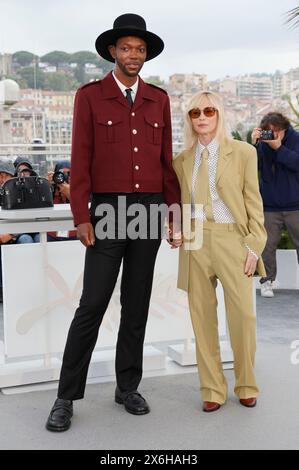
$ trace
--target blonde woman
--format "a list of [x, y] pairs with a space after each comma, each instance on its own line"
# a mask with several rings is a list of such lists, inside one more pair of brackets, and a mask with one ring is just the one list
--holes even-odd
[[252, 407], [256, 405], [259, 390], [255, 379], [254, 364], [256, 345], [256, 321], [253, 304], [253, 276], [256, 271], [262, 276], [266, 274], [261, 256], [266, 240], [262, 204], [258, 183], [256, 149], [249, 144], [231, 139], [227, 133], [223, 104], [220, 96], [213, 92], [198, 92], [191, 100], [185, 116], [185, 149], [173, 162], [181, 187], [181, 201], [184, 208], [189, 207], [191, 221], [183, 217], [183, 224], [190, 223], [192, 230], [199, 226], [202, 230], [202, 246], [198, 249], [192, 248], [192, 243], [187, 246], [186, 239], [176, 241], [180, 246], [180, 255], [178, 287], [188, 292], [189, 307], [196, 340], [197, 358], [201, 392], [203, 403], [203, 411], [210, 412], [219, 409], [227, 400], [227, 383], [224, 375], [221, 361], [217, 319], [216, 285], [218, 279], [223, 286], [227, 319], [234, 357], [235, 387], [234, 391], [242, 405]]

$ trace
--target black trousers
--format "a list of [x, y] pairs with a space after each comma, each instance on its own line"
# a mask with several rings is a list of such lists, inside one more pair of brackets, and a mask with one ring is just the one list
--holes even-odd
[[[123, 266], [121, 282], [121, 316], [116, 349], [116, 358], [115, 365], [117, 385], [121, 392], [136, 390], [142, 377], [143, 346], [152, 286], [154, 268], [156, 257], [161, 241], [161, 235], [156, 239], [133, 239], [96, 239], [95, 245], [86, 249], [83, 288], [81, 299], [70, 327], [64, 352], [58, 392], [58, 398], [74, 400], [83, 398], [88, 370], [91, 356], [97, 340], [99, 328], [113, 292], [122, 262]], [[147, 224], [150, 219], [149, 209], [151, 204], [159, 204], [163, 202], [163, 195], [159, 193], [130, 193], [125, 196], [126, 205], [135, 204], [143, 204], [147, 211]], [[113, 205], [117, 214], [117, 194], [98, 193], [93, 195], [91, 210], [91, 219], [94, 226], [102, 218], [95, 217], [95, 207], [103, 203]], [[126, 217], [123, 225], [127, 226], [133, 217]], [[164, 222], [161, 217], [160, 223]]]

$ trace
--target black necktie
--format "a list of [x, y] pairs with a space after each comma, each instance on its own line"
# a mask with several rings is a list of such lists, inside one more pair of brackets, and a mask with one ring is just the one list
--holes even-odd
[[126, 98], [130, 106], [131, 108], [133, 104], [132, 94], [131, 96], [131, 94], [132, 90], [133, 89], [129, 88], [125, 90], [126, 94]]

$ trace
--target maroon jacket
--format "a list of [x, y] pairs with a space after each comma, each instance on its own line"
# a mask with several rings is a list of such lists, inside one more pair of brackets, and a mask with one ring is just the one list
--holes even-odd
[[110, 72], [107, 76], [100, 80], [84, 85], [78, 89], [75, 97], [71, 163], [71, 205], [75, 225], [90, 222], [88, 204], [91, 193], [108, 192], [163, 192], [166, 204], [180, 203], [180, 190], [176, 175], [172, 167], [172, 138], [169, 97], [165, 91], [152, 85], [147, 84], [139, 78], [139, 84], [137, 93], [132, 109], [129, 105]]

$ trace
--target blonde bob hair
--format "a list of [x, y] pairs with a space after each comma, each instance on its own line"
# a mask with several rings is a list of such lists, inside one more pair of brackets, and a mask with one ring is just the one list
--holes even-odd
[[229, 133], [227, 127], [225, 116], [224, 108], [222, 99], [219, 94], [211, 91], [202, 91], [195, 94], [191, 99], [187, 107], [185, 115], [184, 130], [184, 140], [185, 148], [188, 149], [192, 148], [198, 141], [198, 134], [194, 131], [191, 119], [189, 115], [189, 111], [194, 108], [200, 108], [201, 103], [203, 98], [207, 98], [213, 107], [217, 108], [218, 114], [218, 120], [216, 134], [216, 138], [219, 143], [220, 144], [230, 139]]

